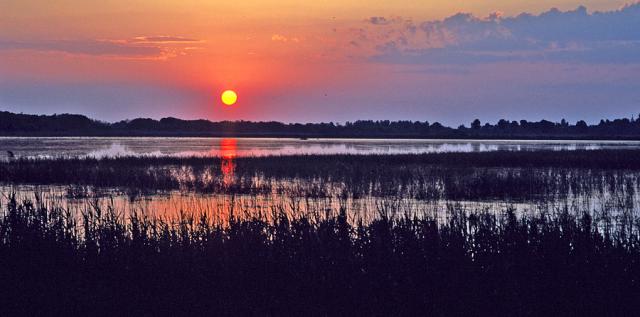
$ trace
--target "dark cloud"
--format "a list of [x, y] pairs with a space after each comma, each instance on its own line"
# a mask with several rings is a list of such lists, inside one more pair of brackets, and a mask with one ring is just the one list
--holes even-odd
[[623, 41], [640, 40], [640, 2], [615, 11], [588, 13], [586, 8], [582, 6], [574, 10], [563, 12], [556, 9], [552, 9], [537, 16], [528, 14], [522, 14], [516, 17], [508, 18], [499, 21], [503, 26], [512, 32], [513, 36], [521, 38], [533, 38], [543, 42], [560, 41]]
[[375, 16], [367, 19], [367, 23], [368, 22], [375, 25], [386, 25], [392, 22], [390, 21], [392, 20], [388, 20], [384, 17], [379, 16]]
[[[514, 17], [502, 17], [498, 12], [484, 19], [467, 13], [459, 13], [443, 20], [422, 22], [416, 25], [405, 20], [383, 20], [392, 21], [383, 35], [366, 34], [362, 37], [375, 40], [372, 46], [378, 51], [372, 60], [391, 63], [433, 63], [456, 64], [508, 61], [543, 61], [598, 63], [640, 63], [640, 2], [614, 11], [589, 13], [584, 6], [568, 11], [553, 9], [538, 15], [524, 13]], [[377, 29], [368, 29], [368, 33], [381, 32]]]

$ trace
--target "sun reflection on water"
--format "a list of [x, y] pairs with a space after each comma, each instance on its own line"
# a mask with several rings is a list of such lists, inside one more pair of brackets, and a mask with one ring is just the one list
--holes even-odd
[[234, 161], [237, 155], [237, 140], [234, 138], [224, 138], [220, 140], [221, 169], [223, 177], [223, 182], [226, 187], [232, 184], [234, 179], [235, 163]]

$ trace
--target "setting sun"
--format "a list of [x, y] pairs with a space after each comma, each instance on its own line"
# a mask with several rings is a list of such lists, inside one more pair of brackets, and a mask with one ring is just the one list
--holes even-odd
[[232, 90], [227, 90], [222, 93], [221, 98], [222, 102], [226, 105], [232, 105], [236, 103], [237, 99], [237, 94]]

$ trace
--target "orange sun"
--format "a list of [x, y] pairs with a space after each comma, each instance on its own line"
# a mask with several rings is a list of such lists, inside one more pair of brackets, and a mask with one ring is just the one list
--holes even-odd
[[226, 105], [230, 105], [228, 106], [235, 104], [237, 100], [237, 93], [232, 90], [226, 90], [222, 93], [221, 98], [222, 102]]

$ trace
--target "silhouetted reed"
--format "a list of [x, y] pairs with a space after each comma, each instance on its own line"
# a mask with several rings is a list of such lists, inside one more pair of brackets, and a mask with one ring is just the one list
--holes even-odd
[[617, 226], [607, 226], [608, 219], [594, 219], [587, 213], [575, 216], [565, 211], [516, 215], [512, 210], [468, 213], [454, 207], [442, 211], [444, 222], [427, 216], [408, 216], [383, 208], [372, 222], [347, 221], [344, 210], [334, 210], [331, 216], [314, 217], [310, 214], [293, 216], [274, 210], [269, 220], [254, 211], [240, 216], [239, 211], [224, 219], [196, 210], [182, 213], [175, 218], [155, 217], [145, 213], [124, 214], [111, 207], [102, 209], [96, 205], [77, 214], [57, 207], [46, 208], [42, 201], [19, 201], [12, 195], [0, 216], [0, 314], [76, 315], [95, 314], [155, 315], [187, 314], [234, 315], [249, 314], [272, 315], [479, 315], [632, 315], [640, 298], [640, 222], [633, 215]]
[[67, 184], [71, 186], [70, 196], [82, 196], [82, 186], [117, 188], [136, 195], [147, 192], [175, 190], [194, 191], [204, 193], [244, 194], [251, 195], [286, 191], [291, 195], [313, 198], [343, 196], [361, 197], [365, 196], [409, 198], [423, 200], [482, 200], [543, 201], [610, 191], [633, 195], [640, 183], [640, 150], [595, 150], [591, 151], [544, 151], [520, 152], [451, 153], [412, 155], [310, 155], [236, 158], [231, 176], [222, 171], [223, 159], [215, 157], [123, 157], [96, 159], [21, 159], [0, 163], [0, 182], [7, 184]]

